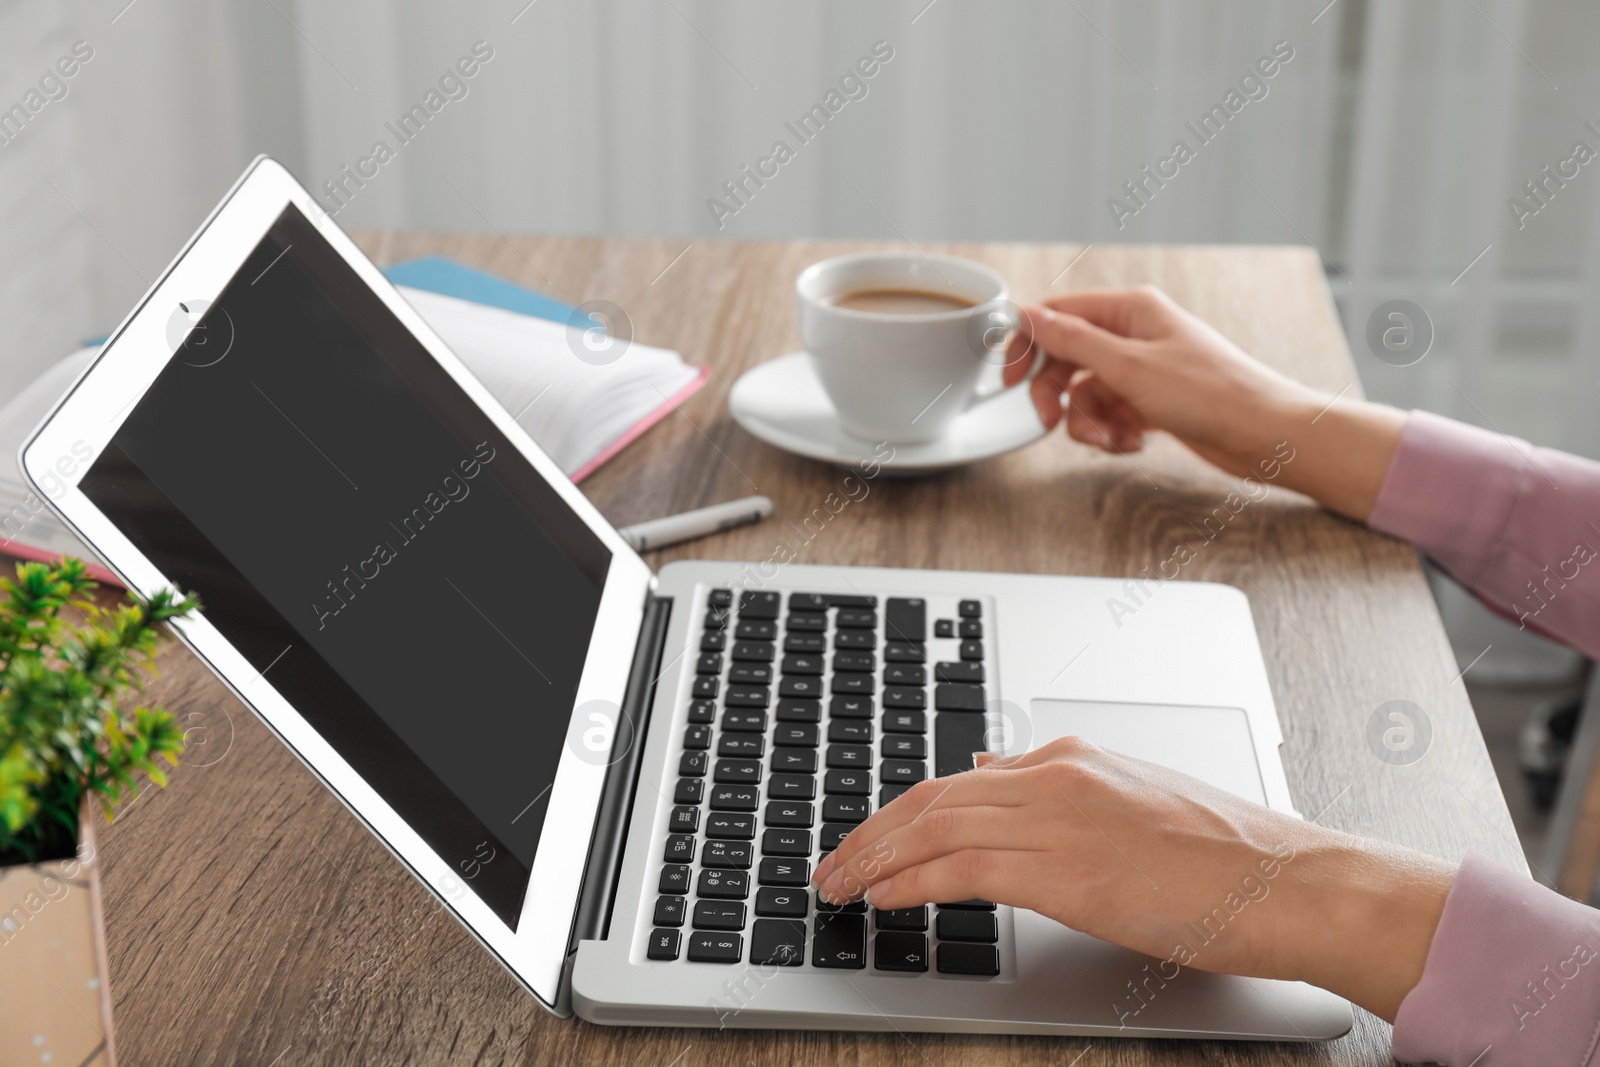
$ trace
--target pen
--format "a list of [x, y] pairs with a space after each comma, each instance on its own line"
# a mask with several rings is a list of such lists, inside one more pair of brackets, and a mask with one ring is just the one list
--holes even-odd
[[648, 551], [695, 539], [740, 526], [761, 521], [773, 512], [773, 502], [765, 496], [753, 496], [621, 528], [618, 532], [637, 551]]

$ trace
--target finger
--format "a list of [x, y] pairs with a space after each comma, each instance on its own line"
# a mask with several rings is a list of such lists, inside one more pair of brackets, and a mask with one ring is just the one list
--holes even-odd
[[1030, 396], [1041, 422], [1047, 430], [1053, 429], [1062, 419], [1065, 409], [1062, 398], [1068, 391], [1073, 376], [1078, 370], [1076, 365], [1052, 361], [1047, 363], [1030, 384]]
[[1080, 317], [1109, 332], [1126, 337], [1145, 338], [1153, 335], [1150, 325], [1153, 313], [1168, 299], [1152, 285], [1131, 288], [1078, 290], [1054, 295], [1045, 299], [1042, 303], [1055, 311]]
[[1071, 313], [1059, 313], [1047, 306], [1027, 309], [1037, 343], [1055, 360], [1074, 363], [1088, 369], [1113, 374], [1138, 350], [1137, 343], [1104, 328], [1087, 319]]
[[968, 849], [938, 857], [920, 865], [911, 867], [875, 884], [865, 898], [875, 907], [886, 910], [977, 898], [1026, 907], [1033, 903], [1029, 889], [1040, 879], [1040, 855], [1036, 852], [995, 849]]
[[899, 798], [874, 813], [851, 832], [837, 848], [819, 863], [812, 881], [819, 886], [837, 869], [850, 863], [860, 851], [926, 812], [941, 806], [975, 805], [1010, 806], [1026, 802], [1025, 789], [1002, 772], [985, 769], [974, 770], [938, 779], [929, 779], [915, 785]]
[[1039, 840], [1039, 822], [1029, 808], [977, 805], [934, 808], [855, 853], [853, 857], [834, 869], [818, 888], [825, 899], [838, 903], [857, 899], [871, 886], [913, 866], [924, 864], [942, 855], [977, 848], [1007, 848], [1029, 852], [1031, 843]]
[[1018, 327], [1007, 344], [1002, 376], [1004, 385], [1008, 387], [1018, 384], [1025, 378], [1031, 369], [1035, 358], [1036, 346], [1031, 322], [1025, 315], [1020, 317]]
[[1145, 425], [1137, 411], [1093, 372], [1084, 372], [1070, 384], [1068, 400], [1064, 411], [1067, 421], [1067, 432], [1075, 439], [1106, 450], [1126, 452], [1141, 447]]

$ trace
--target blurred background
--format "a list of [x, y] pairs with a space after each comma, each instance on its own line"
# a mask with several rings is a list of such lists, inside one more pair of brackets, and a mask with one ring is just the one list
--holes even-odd
[[[0, 158], [0, 400], [72, 349], [116, 325], [256, 153], [277, 156], [313, 190], [340, 184], [337, 219], [345, 226], [759, 239], [804, 236], [899, 239], [1312, 244], [1320, 253], [1368, 394], [1600, 459], [1600, 171], [1575, 146], [1600, 150], [1600, 65], [1593, 62], [1600, 6], [1552, 0], [1123, 0], [741, 3], [724, 0], [467, 0], [446, 5], [413, 0], [3, 0], [0, 12]], [[1518, 736], [1537, 707], [1541, 721], [1582, 691], [1587, 664], [1495, 618], [1442, 579], [1435, 591], [1526, 844], [1535, 860], [1544, 823], [1518, 768]], [[1378, 358], [1365, 339], [1375, 309], [1394, 298], [1417, 304], [1435, 332], [1427, 357], [1404, 367]], [[1228, 124], [1160, 186], [1143, 176], [1230, 93], [1247, 98]], [[846, 87], [844, 105], [803, 145], [790, 131], [878, 41], [890, 54], [875, 75]], [[735, 199], [724, 189], [784, 138], [796, 149], [775, 176]], [[73, 76], [44, 86], [44, 105], [28, 111], [26, 97], [69, 54], [82, 60]], [[1284, 59], [1270, 79], [1240, 82], [1273, 49]], [[476, 75], [440, 84], [452, 63], [476, 53]], [[433, 92], [440, 105], [404, 131], [399, 122]]]

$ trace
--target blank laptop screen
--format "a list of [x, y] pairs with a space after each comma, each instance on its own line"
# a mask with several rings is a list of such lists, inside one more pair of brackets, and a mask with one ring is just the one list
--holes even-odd
[[299, 212], [290, 207], [195, 326], [179, 307], [168, 335], [177, 351], [81, 483], [83, 491], [174, 583], [201, 596], [206, 617], [387, 801], [509, 926], [516, 926], [611, 554]]

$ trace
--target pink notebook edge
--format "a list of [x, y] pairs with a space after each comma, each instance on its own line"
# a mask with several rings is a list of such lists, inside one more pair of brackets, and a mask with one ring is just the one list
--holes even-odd
[[[647, 414], [570, 477], [575, 484], [581, 482], [686, 401], [703, 387], [710, 377], [710, 367], [698, 366], [695, 378]], [[62, 557], [61, 553], [33, 546], [20, 541], [0, 541], [0, 554], [27, 561], [54, 563]], [[85, 560], [87, 572], [101, 583], [121, 588], [126, 588], [117, 576], [101, 564]]]

